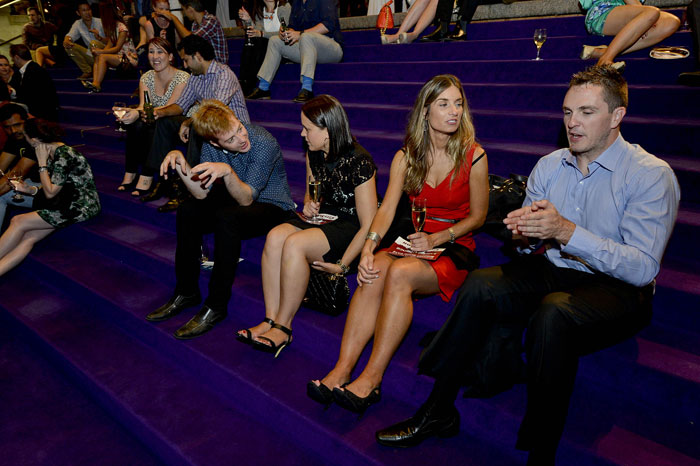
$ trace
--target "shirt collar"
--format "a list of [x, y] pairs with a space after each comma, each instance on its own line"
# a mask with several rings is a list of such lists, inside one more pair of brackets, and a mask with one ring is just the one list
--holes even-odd
[[25, 72], [27, 67], [32, 61], [33, 60], [28, 60], [19, 70], [20, 74], [23, 76]]
[[[615, 141], [589, 165], [596, 164], [611, 172], [614, 170], [622, 153], [625, 143], [625, 141], [620, 132]], [[566, 154], [561, 162], [577, 167], [576, 158], [569, 149], [567, 150]]]

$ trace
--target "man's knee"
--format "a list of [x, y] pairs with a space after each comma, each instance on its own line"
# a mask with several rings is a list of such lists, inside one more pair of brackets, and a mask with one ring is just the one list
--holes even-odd
[[469, 273], [464, 283], [460, 289], [458, 296], [458, 301], [467, 297], [480, 296], [484, 298], [489, 294], [490, 290], [496, 287], [503, 275], [500, 267], [492, 267], [488, 268], [475, 270]]

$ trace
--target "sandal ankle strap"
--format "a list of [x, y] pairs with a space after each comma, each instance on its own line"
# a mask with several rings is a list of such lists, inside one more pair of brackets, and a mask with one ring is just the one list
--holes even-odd
[[292, 336], [292, 330], [288, 328], [277, 323], [273, 323], [272, 326], [272, 328], [281, 330], [282, 331], [289, 336]]
[[269, 325], [274, 326], [275, 324], [274, 320], [271, 319], [267, 317], [263, 319], [264, 324], [265, 323], [268, 323]]

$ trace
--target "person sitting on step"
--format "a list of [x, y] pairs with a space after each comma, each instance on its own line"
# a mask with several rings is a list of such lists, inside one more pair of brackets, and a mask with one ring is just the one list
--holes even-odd
[[23, 261], [36, 243], [56, 230], [78, 222], [83, 222], [97, 215], [101, 209], [100, 202], [90, 166], [83, 155], [61, 142], [64, 132], [58, 124], [43, 119], [31, 118], [24, 123], [24, 133], [27, 141], [35, 150], [41, 184], [41, 189], [21, 181], [12, 181], [14, 188], [17, 192], [34, 196], [33, 208], [38, 208], [33, 212], [17, 215], [12, 218], [9, 227], [0, 238], [0, 277]]
[[[435, 16], [438, 3], [438, 0], [416, 0], [411, 5], [398, 30], [395, 34], [388, 34], [381, 36], [381, 44], [405, 44], [412, 43], [431, 23]], [[414, 26], [413, 32], [407, 32]]]
[[[276, 227], [268, 234], [262, 256], [262, 280], [265, 303], [265, 320], [254, 328], [238, 331], [238, 339], [261, 350], [278, 352], [291, 342], [291, 323], [304, 297], [309, 280], [310, 268], [331, 274], [347, 274], [363, 246], [366, 234], [377, 210], [376, 167], [370, 154], [352, 137], [346, 112], [333, 96], [321, 95], [305, 103], [301, 112], [302, 135], [306, 146], [306, 176], [309, 181], [304, 199], [303, 218], [296, 218]], [[313, 218], [321, 212], [337, 216], [336, 220], [320, 225], [314, 223]], [[319, 183], [320, 197], [314, 198], [309, 185], [313, 181]]]
[[578, 0], [582, 7], [586, 11], [585, 26], [588, 33], [603, 36], [615, 36], [608, 46], [592, 46], [584, 45], [580, 55], [580, 59], [597, 59], [597, 65], [614, 65], [620, 71], [624, 70], [625, 62], [613, 63], [617, 55], [629, 53], [655, 45], [676, 32], [680, 25], [680, 20], [673, 14], [661, 11], [657, 7], [643, 5], [639, 0]]
[[33, 149], [26, 140], [24, 133], [24, 124], [28, 117], [27, 112], [23, 106], [11, 103], [0, 106], [0, 122], [7, 137], [4, 145], [0, 147], [0, 200], [0, 231], [2, 227], [8, 206], [27, 208], [31, 208], [34, 200], [34, 195], [22, 195], [22, 199], [17, 199], [9, 180], [13, 175], [21, 177], [27, 185], [40, 188], [41, 184], [37, 182], [39, 178], [36, 169], [36, 156]]
[[[178, 45], [178, 50], [185, 66], [191, 71], [191, 76], [177, 101], [166, 106], [153, 110], [156, 121], [155, 130], [146, 165], [155, 170], [159, 169], [165, 156], [178, 145], [179, 139], [187, 144], [187, 159], [191, 166], [198, 164], [202, 141], [196, 133], [190, 137], [188, 116], [192, 115], [197, 109], [197, 103], [207, 99], [217, 100], [229, 106], [242, 123], [247, 124], [250, 120], [243, 94], [236, 76], [229, 67], [215, 60], [215, 52], [210, 42], [196, 34], [191, 34], [183, 39]], [[174, 184], [178, 188], [172, 189], [172, 184], [160, 182], [150, 193], [141, 197], [141, 201], [148, 202], [158, 199], [169, 193], [171, 200], [166, 204], [158, 208], [163, 212], [175, 210], [186, 194], [178, 187], [179, 183]]]
[[504, 222], [515, 235], [523, 235], [522, 256], [503, 265], [478, 270], [468, 276], [460, 291], [454, 310], [421, 356], [418, 372], [436, 378], [430, 397], [412, 418], [376, 432], [378, 443], [395, 447], [415, 446], [430, 436], [448, 437], [458, 434], [460, 416], [454, 404], [462, 383], [473, 370], [492, 330], [497, 327], [526, 328], [525, 351], [527, 358], [527, 405], [515, 448], [530, 452], [527, 465], [553, 465], [559, 440], [563, 432], [580, 356], [626, 341], [651, 321], [654, 282], [678, 212], [680, 189], [670, 165], [623, 139], [619, 130], [628, 105], [627, 82], [612, 66], [597, 67], [574, 74], [563, 102], [563, 117], [570, 148], [556, 150], [538, 161], [529, 178], [524, 206], [508, 214]]
[[[131, 196], [141, 196], [147, 194], [150, 190], [155, 170], [149, 167], [145, 162], [152, 144], [155, 126], [152, 122], [148, 122], [144, 110], [144, 92], [148, 92], [151, 103], [156, 110], [174, 103], [178, 100], [183, 91], [190, 76], [184, 71], [176, 69], [172, 64], [173, 60], [173, 47], [168, 41], [160, 37], [156, 37], [147, 42], [148, 54], [148, 60], [152, 69], [143, 74], [139, 83], [139, 106], [133, 109], [129, 109], [120, 120], [127, 128], [125, 163], [125, 173], [121, 184], [117, 189], [121, 191], [133, 189]], [[135, 180], [139, 168], [141, 168], [140, 176]]]
[[435, 30], [431, 33], [421, 38], [421, 41], [430, 42], [453, 41], [463, 41], [467, 40], [467, 26], [471, 21], [479, 5], [486, 4], [500, 3], [502, 0], [460, 0], [459, 4], [458, 21], [456, 29], [450, 33], [449, 26], [453, 11], [454, 2], [450, 0], [439, 0], [435, 15], [438, 24]]
[[191, 30], [187, 29], [177, 16], [171, 13], [170, 9], [162, 9], [158, 8], [154, 9], [155, 15], [159, 15], [164, 17], [170, 21], [174, 26], [178, 36], [183, 39], [191, 35], [197, 35], [208, 41], [212, 46], [215, 53], [215, 60], [224, 65], [228, 66], [229, 57], [228, 46], [221, 24], [215, 15], [205, 11], [203, 0], [179, 0], [182, 10], [183, 15], [192, 22]]
[[269, 39], [278, 34], [282, 22], [288, 24], [291, 12], [291, 5], [284, 0], [251, 0], [250, 12], [243, 7], [238, 11], [239, 18], [246, 24], [251, 24], [246, 28], [247, 42], [242, 51], [240, 65], [239, 80], [246, 96], [255, 89], [257, 82], [257, 74], [264, 60]]
[[[138, 58], [132, 37], [138, 34], [138, 30], [129, 31], [126, 24], [119, 16], [112, 2], [107, 0], [103, 0], [99, 2], [100, 17], [107, 41], [106, 45], [102, 48], [93, 48], [92, 53], [94, 60], [92, 81], [82, 80], [83, 85], [92, 93], [101, 92], [101, 87], [108, 67], [121, 68], [123, 73], [129, 70], [134, 70], [138, 63]], [[136, 25], [135, 21], [130, 24]]]
[[[310, 381], [307, 386], [308, 396], [324, 405], [335, 401], [346, 409], [361, 412], [380, 399], [382, 378], [394, 353], [407, 331], [412, 320], [414, 295], [438, 295], [446, 302], [478, 263], [472, 232], [483, 224], [487, 214], [489, 191], [487, 162], [484, 150], [475, 142], [475, 132], [461, 82], [454, 75], [439, 75], [427, 82], [421, 89], [410, 114], [404, 148], [397, 152], [391, 164], [389, 184], [383, 201], [373, 221], [362, 250], [357, 279], [358, 285], [350, 304], [338, 359], [334, 368], [323, 379]], [[403, 220], [396, 211], [403, 193], [408, 194], [411, 200], [423, 199], [426, 215], [424, 232], [410, 222], [391, 229], [410, 240], [412, 251], [425, 251], [438, 247], [446, 249], [434, 262], [414, 257], [396, 257], [382, 249], [376, 251], [384, 235], [386, 239], [382, 246], [392, 244], [397, 235], [388, 233], [394, 219]], [[360, 375], [352, 381], [352, 372], [370, 338], [374, 338], [370, 359]]]
[[271, 98], [270, 85], [284, 57], [301, 65], [301, 89], [293, 101], [303, 103], [313, 98], [313, 86], [316, 63], [339, 63], [343, 56], [343, 40], [338, 17], [337, 2], [329, 0], [294, 0], [289, 24], [287, 28], [281, 27], [277, 36], [270, 38], [264, 61], [258, 73], [259, 82], [257, 88], [246, 97], [250, 99], [267, 99]]
[[174, 333], [177, 339], [190, 339], [206, 333], [225, 318], [241, 250], [241, 240], [266, 235], [272, 228], [296, 216], [288, 184], [280, 146], [273, 136], [262, 127], [240, 121], [230, 108], [218, 101], [205, 99], [192, 117], [192, 130], [208, 142], [203, 145], [201, 157], [193, 167], [179, 150], [167, 154], [160, 168], [160, 175], [167, 178], [173, 170], [192, 195], [178, 207], [176, 223], [177, 243], [175, 257], [176, 284], [174, 294], [168, 302], [146, 316], [148, 321], [163, 321], [173, 317], [185, 309], [200, 304], [199, 280], [201, 248], [204, 233], [214, 233], [214, 264], [208, 286], [209, 293], [198, 313]]
[[[74, 22], [70, 30], [63, 40], [63, 46], [67, 54], [76, 64], [83, 73], [78, 79], [88, 81], [92, 80], [93, 66], [95, 60], [91, 50], [103, 48], [107, 41], [100, 18], [93, 18], [92, 12], [90, 4], [87, 0], [79, 0], [77, 3], [77, 13], [80, 18]], [[81, 38], [84, 45], [79, 45], [74, 42]]]

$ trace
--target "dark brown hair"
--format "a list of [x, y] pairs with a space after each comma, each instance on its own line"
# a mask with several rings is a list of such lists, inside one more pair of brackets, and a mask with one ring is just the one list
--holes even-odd
[[329, 144], [329, 150], [326, 160], [332, 162], [347, 154], [352, 150], [353, 144], [353, 137], [350, 130], [348, 118], [344, 109], [337, 99], [329, 95], [320, 95], [305, 103], [302, 107], [301, 111], [313, 124], [319, 128], [328, 130]]
[[628, 88], [627, 83], [623, 76], [615, 69], [611, 65], [590, 66], [583, 71], [574, 74], [569, 84], [569, 89], [576, 86], [591, 85], [597, 85], [602, 87], [604, 100], [608, 105], [609, 113], [619, 107], [628, 108]]
[[59, 124], [39, 118], [30, 118], [24, 122], [24, 132], [27, 137], [39, 139], [43, 143], [61, 142], [65, 135], [63, 128]]

